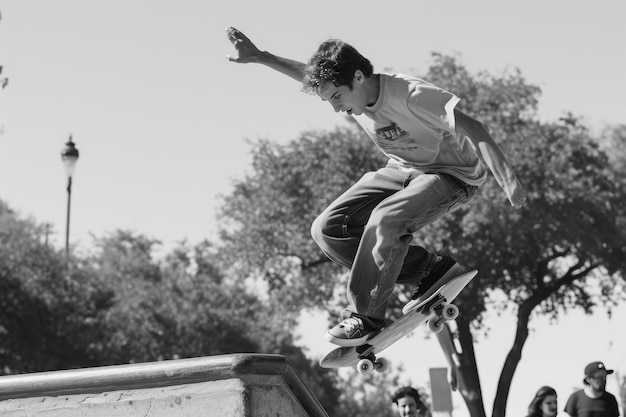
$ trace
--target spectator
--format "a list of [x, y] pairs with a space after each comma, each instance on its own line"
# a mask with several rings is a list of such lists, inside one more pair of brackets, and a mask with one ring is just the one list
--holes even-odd
[[617, 400], [614, 396], [606, 391], [606, 376], [613, 373], [613, 370], [606, 369], [605, 365], [600, 360], [589, 364], [585, 367], [584, 372], [585, 376], [583, 381], [586, 386], [582, 389], [575, 391], [568, 399], [564, 410], [570, 417], [618, 417], [619, 415]]
[[557, 402], [557, 394], [554, 388], [547, 386], [542, 386], [535, 395], [529, 406], [527, 417], [556, 417], [558, 409]]
[[397, 390], [392, 397], [392, 401], [400, 417], [431, 417], [428, 408], [422, 400], [417, 390], [411, 387], [407, 386]]

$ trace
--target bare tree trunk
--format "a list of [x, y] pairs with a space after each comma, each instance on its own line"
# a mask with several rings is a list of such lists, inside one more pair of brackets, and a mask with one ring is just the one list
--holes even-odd
[[506, 408], [512, 380], [522, 356], [522, 350], [528, 336], [528, 329], [529, 317], [533, 307], [523, 304], [519, 306], [518, 317], [514, 342], [507, 356], [501, 373], [496, 392], [493, 408], [493, 417], [504, 417], [506, 414]]

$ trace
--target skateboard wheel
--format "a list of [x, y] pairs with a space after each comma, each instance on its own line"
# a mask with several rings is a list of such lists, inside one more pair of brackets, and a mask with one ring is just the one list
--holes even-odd
[[389, 369], [389, 361], [384, 358], [379, 358], [376, 363], [377, 367], [376, 366], [376, 371], [380, 373], [384, 373], [388, 371]]
[[442, 316], [446, 321], [453, 320], [457, 318], [459, 314], [459, 309], [456, 305], [452, 304], [446, 304], [442, 310]]
[[359, 361], [357, 365], [357, 369], [358, 373], [363, 374], [365, 375], [370, 374], [374, 371], [374, 364], [371, 360], [367, 359], [363, 359]]
[[428, 321], [428, 327], [430, 331], [434, 333], [438, 333], [442, 331], [444, 322], [442, 319], [438, 318], [433, 318]]

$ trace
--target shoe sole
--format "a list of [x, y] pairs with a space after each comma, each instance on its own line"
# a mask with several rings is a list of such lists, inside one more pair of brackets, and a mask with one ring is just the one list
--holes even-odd
[[426, 301], [446, 283], [463, 273], [463, 269], [459, 263], [456, 263], [438, 280], [423, 294], [417, 299], [409, 302], [403, 307], [402, 311], [404, 315], [406, 315], [416, 310], [422, 306], [425, 301]]
[[330, 342], [338, 346], [345, 347], [356, 347], [362, 345], [369, 339], [374, 336], [377, 332], [373, 332], [359, 338], [348, 339], [340, 338], [336, 337], [331, 334], [327, 332], [325, 335], [325, 339]]

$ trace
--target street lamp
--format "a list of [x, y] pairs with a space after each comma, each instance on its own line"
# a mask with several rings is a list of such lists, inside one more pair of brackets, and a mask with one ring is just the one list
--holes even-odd
[[67, 188], [67, 208], [66, 231], [66, 269], [69, 263], [69, 240], [70, 218], [70, 210], [71, 194], [72, 178], [77, 161], [79, 156], [79, 152], [72, 140], [72, 136], [70, 134], [69, 140], [65, 145], [61, 152], [61, 156], [68, 179]]

